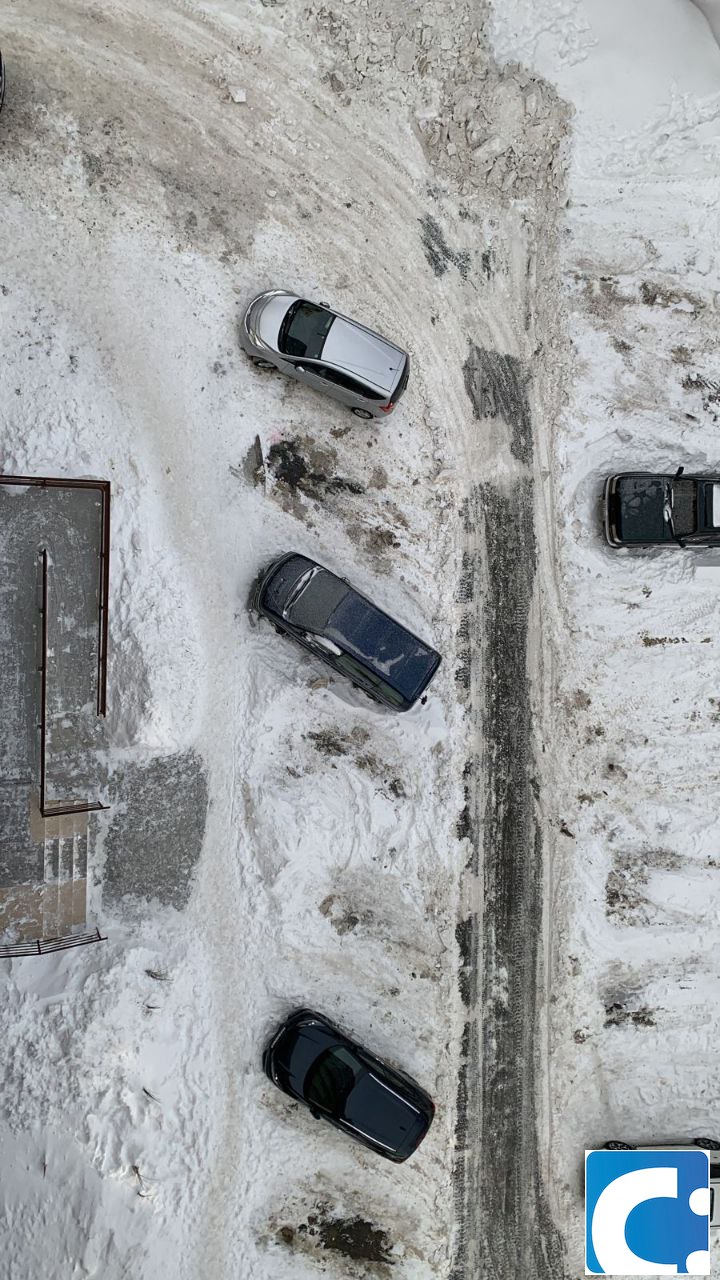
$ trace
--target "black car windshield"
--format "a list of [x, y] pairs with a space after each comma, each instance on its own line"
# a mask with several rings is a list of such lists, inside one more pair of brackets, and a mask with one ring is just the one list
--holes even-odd
[[695, 480], [677, 479], [672, 481], [671, 487], [672, 499], [671, 505], [673, 530], [676, 537], [689, 536], [697, 531], [697, 486]]
[[286, 619], [294, 625], [304, 630], [317, 633], [324, 633], [330, 617], [343, 599], [350, 592], [347, 584], [325, 569], [319, 568], [308, 577], [306, 583], [283, 613]]
[[409, 702], [413, 701], [435, 671], [439, 660], [438, 654], [351, 589], [330, 616], [325, 631], [326, 635], [380, 676]]
[[348, 1096], [365, 1069], [348, 1049], [341, 1045], [337, 1045], [323, 1052], [309, 1069], [303, 1085], [303, 1096], [308, 1104], [336, 1118], [342, 1117]]
[[350, 1125], [383, 1145], [396, 1150], [404, 1145], [409, 1135], [416, 1132], [423, 1119], [420, 1111], [390, 1085], [381, 1080], [374, 1072], [368, 1071], [359, 1078], [347, 1097], [342, 1117]]
[[320, 359], [324, 344], [335, 317], [325, 309], [299, 299], [290, 306], [281, 325], [278, 337], [278, 344], [280, 352], [288, 355], [316, 360]]

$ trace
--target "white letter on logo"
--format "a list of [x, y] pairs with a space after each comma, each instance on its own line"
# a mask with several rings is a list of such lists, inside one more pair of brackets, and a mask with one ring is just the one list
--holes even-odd
[[622, 1175], [609, 1183], [597, 1200], [592, 1218], [592, 1244], [599, 1263], [607, 1275], [678, 1275], [676, 1265], [651, 1262], [640, 1258], [628, 1247], [625, 1237], [626, 1221], [633, 1209], [645, 1201], [657, 1198], [678, 1198], [677, 1169], [670, 1166], [638, 1170]]

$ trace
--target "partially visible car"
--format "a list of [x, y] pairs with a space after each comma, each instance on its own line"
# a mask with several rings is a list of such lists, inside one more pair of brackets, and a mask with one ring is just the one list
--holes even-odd
[[315, 1118], [322, 1118], [383, 1157], [398, 1163], [412, 1155], [428, 1132], [435, 1110], [431, 1097], [415, 1081], [362, 1047], [321, 1014], [302, 1007], [293, 1012], [276, 1030], [263, 1053], [263, 1068], [269, 1079], [283, 1092], [306, 1105]]
[[636, 472], [618, 473], [607, 478], [604, 493], [604, 527], [607, 541], [612, 547], [635, 546], [665, 546], [698, 547], [720, 545], [720, 474], [684, 474], [684, 468], [680, 466], [674, 474]]
[[390, 414], [406, 388], [409, 375], [409, 356], [404, 350], [367, 327], [332, 310], [324, 303], [314, 303], [285, 290], [271, 290], [255, 296], [246, 307], [240, 325], [240, 343], [257, 366], [277, 369], [350, 407], [357, 416], [367, 419]]
[[2, 109], [5, 93], [5, 68], [1, 50], [0, 52], [0, 110]]
[[681, 1151], [699, 1148], [708, 1151], [710, 1166], [710, 1227], [720, 1227], [720, 1140], [706, 1137], [698, 1137], [685, 1144], [674, 1143], [645, 1145], [628, 1143], [615, 1140], [607, 1142], [604, 1147], [605, 1150], [672, 1151]]
[[291, 551], [272, 562], [258, 577], [250, 601], [250, 607], [284, 633], [327, 663], [361, 689], [372, 699], [401, 711], [409, 710], [423, 694], [440, 664], [440, 654], [371, 602], [347, 581], [305, 556]]

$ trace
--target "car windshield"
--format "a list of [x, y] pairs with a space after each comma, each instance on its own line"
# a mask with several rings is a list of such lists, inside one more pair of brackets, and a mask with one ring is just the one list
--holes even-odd
[[695, 480], [675, 479], [671, 485], [671, 505], [673, 530], [676, 537], [688, 536], [696, 532], [697, 528], [696, 500], [697, 488]]
[[288, 355], [316, 360], [320, 359], [324, 344], [335, 317], [325, 309], [300, 299], [291, 305], [282, 323], [278, 337], [278, 344], [280, 352]]
[[329, 618], [342, 600], [349, 592], [348, 586], [333, 574], [319, 567], [309, 575], [305, 584], [294, 598], [291, 596], [289, 605], [284, 612], [284, 616], [294, 625], [304, 630], [319, 633], [324, 632]]
[[408, 701], [412, 701], [428, 681], [437, 667], [439, 659], [437, 653], [352, 590], [348, 590], [328, 620], [325, 634], [379, 675]]
[[338, 1045], [323, 1052], [309, 1069], [303, 1087], [303, 1095], [308, 1104], [336, 1118], [342, 1117], [347, 1098], [359, 1077], [363, 1074], [364, 1068], [347, 1048]]

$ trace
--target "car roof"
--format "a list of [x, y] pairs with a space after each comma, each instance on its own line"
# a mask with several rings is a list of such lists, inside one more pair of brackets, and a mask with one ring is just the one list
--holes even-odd
[[322, 361], [352, 376], [383, 393], [390, 393], [395, 386], [406, 358], [405, 352], [379, 335], [359, 324], [337, 314], [323, 344]]
[[433, 675], [440, 661], [440, 655], [429, 645], [354, 589], [349, 589], [333, 612], [324, 630], [326, 636], [343, 647], [348, 653], [392, 687], [408, 701], [413, 702]]

